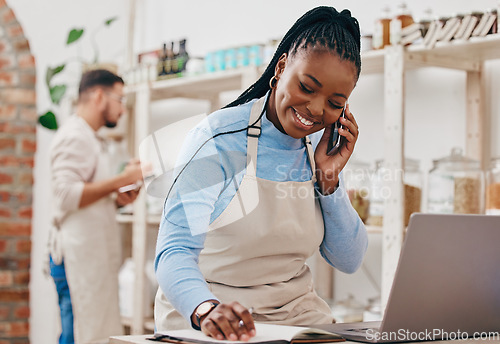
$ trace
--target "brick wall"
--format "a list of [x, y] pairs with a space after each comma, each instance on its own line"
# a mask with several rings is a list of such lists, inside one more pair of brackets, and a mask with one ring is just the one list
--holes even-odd
[[34, 156], [36, 149], [36, 124], [37, 118], [35, 84], [36, 78], [34, 58], [30, 52], [29, 44], [24, 36], [23, 31], [13, 12], [4, 0], [0, 0], [0, 344], [14, 344], [29, 343], [29, 275], [31, 242], [32, 193]]

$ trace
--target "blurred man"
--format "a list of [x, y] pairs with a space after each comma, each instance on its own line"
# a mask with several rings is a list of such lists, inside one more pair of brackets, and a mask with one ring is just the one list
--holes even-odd
[[109, 335], [121, 335], [123, 330], [120, 318], [118, 299], [118, 274], [121, 261], [121, 243], [118, 225], [115, 219], [116, 208], [133, 202], [138, 195], [139, 187], [129, 187], [130, 191], [118, 192], [121, 187], [134, 184], [139, 185], [142, 177], [139, 161], [131, 161], [119, 175], [112, 175], [105, 145], [96, 132], [101, 127], [114, 127], [124, 110], [123, 99], [124, 82], [122, 78], [106, 70], [93, 70], [83, 74], [79, 88], [79, 97], [76, 112], [58, 131], [53, 141], [51, 152], [52, 185], [54, 202], [53, 226], [49, 240], [50, 256], [50, 269], [57, 288], [61, 317], [62, 330], [59, 343], [107, 343]]

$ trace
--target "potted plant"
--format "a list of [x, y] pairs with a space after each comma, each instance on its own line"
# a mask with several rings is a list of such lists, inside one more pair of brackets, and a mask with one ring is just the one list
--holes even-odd
[[[67, 84], [63, 83], [55, 83], [53, 79], [57, 75], [64, 71], [69, 61], [55, 67], [47, 67], [45, 80], [49, 93], [52, 106], [58, 106], [66, 93], [67, 88]], [[118, 17], [113, 17], [104, 21], [91, 35], [91, 42], [94, 53], [93, 59], [90, 63], [79, 57], [73, 60], [82, 65], [82, 70], [89, 69], [98, 64], [99, 57], [97, 43], [95, 39], [99, 31], [104, 27], [109, 27]], [[57, 117], [53, 110], [49, 109], [43, 114], [39, 116], [38, 122], [44, 127], [53, 130], [57, 130], [58, 126]], [[74, 28], [69, 31], [66, 43], [67, 46], [71, 45], [79, 41], [85, 33], [85, 28]]]

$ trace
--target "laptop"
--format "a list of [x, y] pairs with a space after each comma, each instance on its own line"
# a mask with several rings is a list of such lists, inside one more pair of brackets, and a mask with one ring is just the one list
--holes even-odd
[[385, 312], [381, 322], [341, 323], [315, 326], [341, 335], [349, 340], [372, 343], [383, 343], [434, 340], [464, 339], [490, 333], [496, 334], [496, 340], [500, 339], [500, 216], [482, 215], [418, 214], [412, 214]]

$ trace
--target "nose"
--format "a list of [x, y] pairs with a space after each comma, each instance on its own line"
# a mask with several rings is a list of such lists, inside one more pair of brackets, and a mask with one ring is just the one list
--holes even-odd
[[309, 101], [309, 102], [306, 106], [312, 117], [313, 116], [322, 116], [324, 110], [323, 103], [319, 97], [316, 97]]

